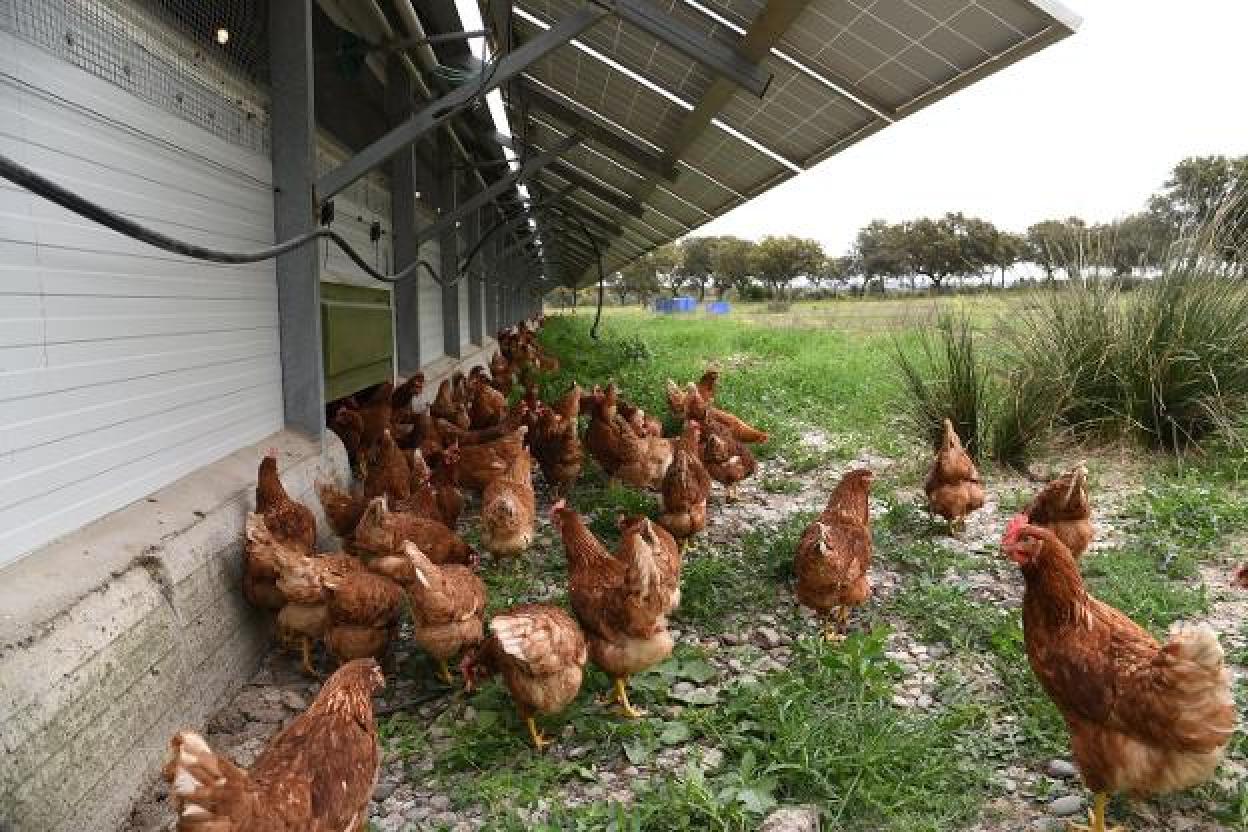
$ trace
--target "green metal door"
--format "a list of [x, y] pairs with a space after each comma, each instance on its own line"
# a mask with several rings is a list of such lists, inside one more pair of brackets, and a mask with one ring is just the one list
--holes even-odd
[[321, 316], [326, 400], [332, 401], [374, 384], [392, 379], [393, 355], [393, 323], [390, 294], [387, 290], [321, 282]]

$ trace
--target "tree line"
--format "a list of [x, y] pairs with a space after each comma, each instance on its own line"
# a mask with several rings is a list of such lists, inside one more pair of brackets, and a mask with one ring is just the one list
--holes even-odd
[[1143, 210], [1109, 223], [1088, 223], [1077, 217], [1041, 221], [1018, 233], [1000, 229], [987, 220], [954, 212], [896, 223], [876, 219], [859, 231], [849, 252], [830, 256], [817, 240], [787, 235], [765, 237], [757, 242], [731, 236], [696, 236], [656, 248], [612, 277], [608, 287], [623, 305], [631, 299], [644, 304], [664, 293], [695, 292], [701, 302], [711, 292], [721, 299], [731, 289], [741, 297], [786, 297], [797, 280], [814, 289], [856, 286], [862, 292], [891, 283], [916, 289], [920, 278], [936, 292], [954, 280], [992, 286], [997, 277], [1004, 287], [1010, 270], [1022, 263], [1033, 263], [1049, 280], [1112, 276], [1120, 278], [1156, 274], [1173, 255], [1175, 243], [1205, 236], [1201, 250], [1215, 252], [1209, 267], [1238, 276], [1248, 275], [1248, 157], [1207, 156], [1181, 160]]

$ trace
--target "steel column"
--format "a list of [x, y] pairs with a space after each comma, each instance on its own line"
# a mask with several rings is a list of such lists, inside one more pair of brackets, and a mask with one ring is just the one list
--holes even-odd
[[[482, 270], [479, 260], [477, 265], [473, 267], [465, 278], [468, 282], [469, 296], [469, 332], [471, 342], [479, 347], [483, 342], [482, 320], [483, 314]], [[482, 208], [472, 213], [466, 225], [466, 240], [475, 243], [479, 238], [482, 228]]]
[[535, 62], [578, 36], [608, 13], [604, 8], [589, 4], [570, 14], [541, 34], [499, 59], [493, 67], [485, 67], [482, 80], [466, 82], [425, 107], [316, 181], [316, 192], [320, 200], [327, 200], [425, 134], [470, 105], [485, 93], [514, 78]]
[[[312, 24], [312, 0], [292, 0], [269, 4], [269, 45], [272, 100], [272, 151], [274, 198], [274, 232], [277, 240], [284, 240], [314, 230], [317, 220], [314, 181], [316, 166], [316, 142]], [[286, 426], [322, 441], [324, 432], [324, 385], [321, 330], [319, 248], [308, 244], [276, 258], [284, 417]]]
[[[392, 157], [389, 163], [393, 249], [396, 270], [404, 268], [419, 257], [419, 245], [416, 239], [416, 160], [414, 147], [408, 146]], [[406, 377], [414, 374], [422, 366], [419, 332], [419, 285], [421, 278], [400, 281], [393, 286], [392, 301], [395, 329], [396, 353], [398, 372]], [[399, 55], [391, 55], [387, 62], [386, 110], [391, 124], [399, 123], [411, 115], [415, 92], [411, 76], [404, 67]]]

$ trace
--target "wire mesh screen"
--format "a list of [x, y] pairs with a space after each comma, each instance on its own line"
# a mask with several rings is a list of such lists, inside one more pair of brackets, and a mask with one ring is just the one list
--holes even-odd
[[119, 86], [147, 102], [186, 119], [228, 141], [267, 155], [269, 148], [266, 41], [267, 1], [233, 0], [224, 3], [201, 0], [144, 0], [140, 3], [109, 0], [0, 0], [0, 28], [82, 69]]

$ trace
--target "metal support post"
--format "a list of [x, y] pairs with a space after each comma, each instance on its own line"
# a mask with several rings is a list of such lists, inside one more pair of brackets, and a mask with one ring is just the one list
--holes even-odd
[[[314, 105], [314, 75], [312, 29], [312, 0], [293, 0], [269, 5], [269, 44], [272, 97], [272, 145], [275, 239], [286, 240], [313, 230], [318, 218], [314, 191], [316, 135]], [[286, 426], [321, 441], [324, 430], [324, 387], [321, 327], [319, 259], [317, 246], [304, 245], [276, 258], [284, 417]]]

